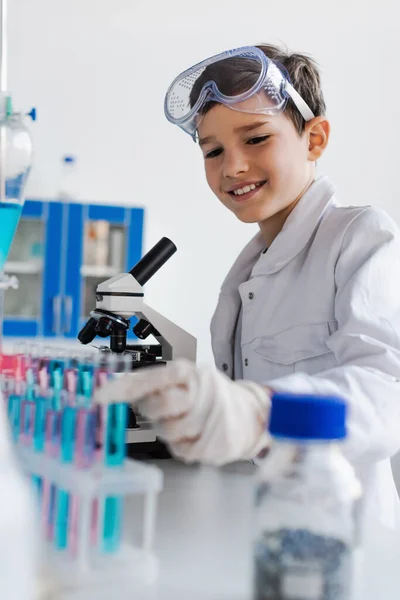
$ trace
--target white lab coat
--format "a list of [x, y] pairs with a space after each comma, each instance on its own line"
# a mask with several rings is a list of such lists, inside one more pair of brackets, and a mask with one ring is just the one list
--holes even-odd
[[239, 312], [242, 308], [239, 335], [243, 378], [266, 384], [278, 391], [339, 395], [347, 400], [349, 409], [348, 426], [349, 437], [343, 449], [353, 465], [364, 487], [367, 510], [388, 526], [400, 528], [400, 505], [391, 470], [390, 459], [400, 448], [400, 234], [395, 224], [382, 210], [372, 207], [341, 207], [336, 201], [333, 187], [326, 178], [320, 178], [310, 187], [289, 216], [283, 228], [266, 253], [261, 253], [266, 245], [259, 233], [252, 239], [235, 261], [222, 286], [218, 303], [211, 325], [212, 345], [217, 367], [234, 378], [235, 331]]

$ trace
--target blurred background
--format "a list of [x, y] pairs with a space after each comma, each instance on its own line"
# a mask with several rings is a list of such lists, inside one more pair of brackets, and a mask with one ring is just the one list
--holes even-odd
[[[310, 53], [320, 63], [332, 134], [330, 146], [319, 166], [319, 174], [327, 174], [336, 186], [341, 204], [375, 204], [385, 208], [400, 223], [398, 195], [399, 82], [397, 72], [400, 41], [394, 0], [370, 4], [359, 0], [284, 2], [221, 0], [150, 2], [146, 0], [14, 0], [9, 2], [9, 85], [16, 109], [38, 108], [38, 121], [29, 126], [34, 142], [34, 164], [25, 195], [37, 203], [28, 202], [13, 245], [7, 270], [18, 275], [22, 292], [7, 293], [5, 335], [45, 335], [72, 340], [95, 300], [92, 294], [98, 282], [127, 267], [165, 235], [177, 244], [178, 252], [146, 286], [146, 302], [198, 338], [199, 363], [211, 362], [209, 325], [223, 277], [245, 243], [257, 231], [255, 226], [241, 224], [215, 199], [205, 183], [201, 153], [189, 137], [166, 121], [163, 112], [164, 93], [172, 79], [182, 70], [207, 56], [228, 48], [261, 42], [284, 43], [290, 50]], [[58, 213], [52, 203], [62, 197], [73, 206]]]

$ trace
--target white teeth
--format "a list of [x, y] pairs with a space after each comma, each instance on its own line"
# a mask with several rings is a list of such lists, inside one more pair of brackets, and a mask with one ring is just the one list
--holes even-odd
[[237, 189], [233, 191], [234, 195], [241, 195], [249, 192], [255, 189], [261, 185], [260, 183], [256, 184], [252, 184], [242, 187], [244, 188]]

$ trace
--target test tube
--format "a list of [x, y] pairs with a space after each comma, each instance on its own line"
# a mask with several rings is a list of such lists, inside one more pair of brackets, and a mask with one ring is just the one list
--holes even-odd
[[[77, 408], [72, 406], [67, 406], [62, 409], [61, 419], [60, 459], [64, 464], [73, 462], [75, 447], [76, 418]], [[71, 499], [71, 495], [66, 490], [58, 489], [56, 502], [55, 519], [54, 542], [57, 549], [62, 550], [67, 547], [68, 539], [69, 517]]]
[[[63, 426], [62, 454], [63, 462], [72, 462], [74, 458], [77, 420], [77, 381], [78, 377], [77, 360], [74, 358], [68, 361], [68, 365], [64, 372], [64, 385], [66, 392], [66, 401], [64, 406], [63, 417], [64, 421]], [[75, 516], [77, 500], [64, 490], [60, 490], [59, 495], [59, 503], [58, 518], [59, 524], [58, 537], [56, 542], [58, 549], [73, 548], [74, 530], [77, 525]]]
[[55, 410], [51, 408], [46, 412], [45, 427], [45, 451], [50, 457], [55, 458], [59, 458], [60, 453], [61, 425], [61, 411]]
[[[76, 423], [75, 465], [81, 469], [89, 468], [94, 464], [95, 458], [95, 442], [96, 414], [94, 409], [77, 408]], [[70, 496], [69, 512], [68, 539], [68, 545], [70, 553], [75, 556], [77, 552], [78, 532], [79, 522], [80, 506], [79, 499], [74, 496]], [[90, 527], [90, 539], [96, 538], [97, 518], [94, 518], [92, 513]], [[96, 509], [95, 505], [92, 512], [94, 513]]]
[[1, 382], [1, 390], [3, 395], [3, 399], [6, 407], [8, 406], [8, 399], [10, 394], [14, 392], [15, 388], [15, 381], [11, 374], [7, 373], [3, 374], [2, 373]]
[[[60, 411], [54, 409], [53, 396], [53, 390], [48, 389], [49, 379], [47, 370], [42, 363], [39, 372], [39, 388], [40, 392], [48, 401], [45, 413], [45, 434], [44, 447], [46, 454], [52, 458], [58, 458], [60, 452], [61, 430], [61, 415]], [[42, 526], [45, 538], [50, 541], [54, 539], [54, 530], [56, 511], [57, 487], [50, 481], [44, 479], [42, 482]]]
[[[20, 354], [14, 354], [10, 358], [9, 370], [3, 378], [3, 389], [11, 431], [14, 442], [18, 442], [20, 438], [21, 427], [28, 419], [28, 408], [24, 412], [24, 422], [22, 419], [22, 404], [24, 400], [25, 386], [24, 380], [26, 369], [26, 365], [24, 361], [24, 356]], [[27, 424], [27, 429], [29, 429], [29, 420]]]
[[23, 445], [33, 447], [34, 443], [34, 437], [36, 414], [36, 402], [33, 400], [25, 400], [27, 399], [21, 401], [21, 413], [20, 436], [20, 440]]
[[[31, 414], [33, 431], [29, 431], [29, 441], [31, 446], [35, 452], [43, 452], [44, 448], [45, 434], [45, 414], [47, 403], [47, 399], [42, 396], [38, 396], [38, 377], [39, 359], [35, 347], [32, 348], [29, 344], [25, 343], [20, 345], [20, 353], [22, 357], [21, 368], [21, 374], [24, 381], [25, 409], [30, 410]], [[43, 482], [41, 477], [33, 474], [31, 477], [39, 507], [41, 507], [42, 501], [42, 496]], [[26, 422], [26, 418], [22, 415], [22, 420]]]
[[[96, 452], [96, 462], [100, 463], [104, 463], [105, 438], [107, 426], [106, 427], [108, 413], [107, 406], [98, 404], [94, 405], [94, 408], [96, 415], [96, 442], [95, 446]], [[96, 376], [95, 383], [96, 387], [101, 387], [106, 384], [107, 381], [110, 376], [110, 365], [112, 361], [111, 355], [102, 356], [96, 370]]]
[[65, 363], [65, 359], [60, 357], [56, 358], [52, 357], [49, 362], [48, 367], [49, 384], [53, 391], [53, 406], [55, 410], [61, 410], [61, 399], [64, 383], [64, 377]]
[[80, 408], [77, 413], [76, 434], [76, 444], [75, 463], [77, 467], [83, 469], [88, 468], [93, 465], [95, 458], [96, 430], [96, 412], [94, 408], [88, 409], [84, 408]]
[[[77, 400], [76, 413], [76, 432], [74, 459], [75, 465], [79, 468], [89, 468], [94, 463], [95, 459], [96, 427], [96, 412], [92, 405], [92, 397], [95, 386], [96, 372], [98, 361], [91, 355], [84, 355], [81, 360], [76, 360], [76, 368], [75, 372], [76, 380], [76, 396]], [[78, 498], [74, 496], [70, 496], [70, 506], [68, 537], [68, 545], [69, 551], [74, 557], [77, 553], [78, 533], [79, 524], [83, 526], [90, 524], [80, 524], [80, 518], [81, 506]], [[68, 375], [72, 382], [71, 371]], [[92, 523], [91, 528], [96, 525]], [[93, 537], [92, 531], [90, 536]]]
[[28, 347], [25, 355], [26, 369], [25, 373], [26, 391], [26, 400], [33, 400], [35, 397], [35, 388], [39, 383], [39, 376], [40, 356], [39, 358], [37, 347], [35, 345]]
[[14, 354], [12, 362], [13, 364], [13, 376], [15, 383], [15, 392], [21, 394], [22, 392], [22, 386], [26, 378], [27, 361], [24, 353], [20, 351]]
[[[105, 467], [117, 468], [122, 466], [125, 461], [126, 452], [127, 403], [110, 403], [107, 408], [107, 418], [105, 440], [104, 461]], [[107, 496], [104, 503], [102, 543], [102, 551], [106, 553], [114, 553], [119, 549], [121, 538], [123, 511], [123, 498], [119, 496]], [[117, 376], [117, 372], [125, 373], [130, 371], [131, 365], [131, 358], [128, 353], [115, 359], [115, 355], [110, 355], [108, 363], [110, 377]]]
[[21, 416], [21, 405], [22, 399], [21, 395], [13, 392], [8, 394], [8, 402], [7, 411], [13, 440], [16, 442], [18, 441], [20, 432]]
[[[66, 401], [63, 406], [61, 418], [61, 428], [60, 455], [61, 461], [65, 464], [69, 464], [73, 463], [75, 457], [78, 438], [77, 434], [79, 409], [77, 395], [80, 384], [80, 364], [76, 359], [71, 361], [67, 360], [55, 366], [54, 374], [61, 376], [54, 378], [60, 386], [62, 381], [67, 388], [64, 392]], [[57, 495], [56, 527], [54, 540], [57, 549], [64, 550], [69, 546], [73, 545], [73, 538], [76, 525], [75, 520], [75, 515], [77, 511], [78, 499], [73, 496], [65, 490], [59, 489]]]
[[[106, 406], [96, 404], [91, 407], [94, 415], [94, 426], [95, 432], [94, 443], [94, 460], [96, 464], [104, 464], [105, 439], [107, 427], [107, 421], [108, 411]], [[95, 498], [92, 503], [90, 514], [91, 523], [90, 528], [90, 542], [93, 547], [98, 547], [101, 541], [100, 536], [103, 528], [98, 525], [103, 522], [104, 502], [100, 503], [99, 499]], [[96, 365], [94, 373], [94, 384], [95, 388], [102, 387], [110, 376], [110, 365], [113, 359], [98, 353], [95, 359]]]
[[22, 355], [16, 355], [16, 360], [15, 364], [16, 368], [15, 373], [16, 389], [21, 394], [20, 433], [20, 440], [23, 445], [28, 446], [33, 446], [34, 440], [34, 434], [36, 415], [36, 406], [34, 388], [34, 376], [32, 370], [29, 369], [29, 358]]
[[65, 396], [65, 402], [67, 405], [74, 406], [76, 403], [77, 374], [77, 370], [75, 366], [72, 361], [70, 361], [64, 372], [64, 388], [66, 393]]

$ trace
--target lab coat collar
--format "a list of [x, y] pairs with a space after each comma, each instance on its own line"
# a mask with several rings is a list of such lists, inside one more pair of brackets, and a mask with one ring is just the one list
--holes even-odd
[[262, 256], [262, 260], [257, 261], [265, 246], [265, 242], [260, 232], [255, 235], [245, 247], [228, 273], [222, 285], [221, 292], [236, 291], [239, 284], [249, 279], [250, 274], [271, 274], [279, 271], [295, 257], [305, 246], [310, 239], [313, 232], [327, 209], [332, 205], [337, 204], [334, 198], [335, 189], [326, 176], [316, 179], [297, 204], [287, 219], [282, 230], [275, 239], [266, 253]]
[[335, 190], [327, 177], [321, 177], [313, 182], [289, 215], [281, 231], [270, 246], [268, 251], [256, 265], [252, 275], [276, 273], [284, 267], [303, 250], [327, 210], [336, 203], [334, 198]]

